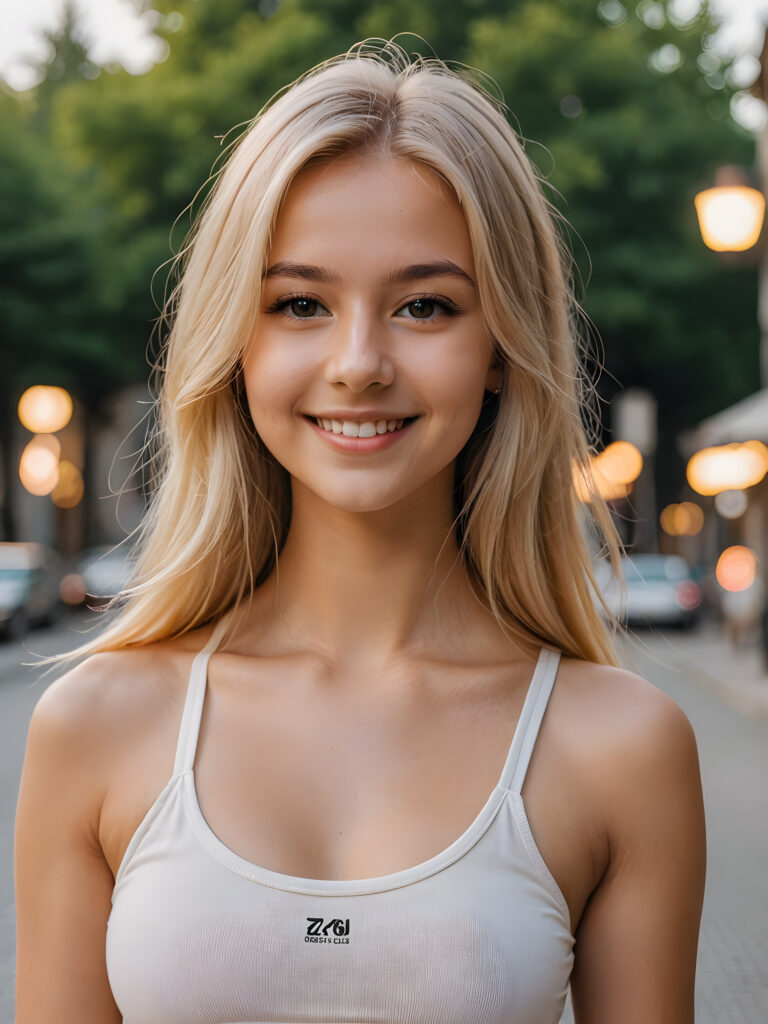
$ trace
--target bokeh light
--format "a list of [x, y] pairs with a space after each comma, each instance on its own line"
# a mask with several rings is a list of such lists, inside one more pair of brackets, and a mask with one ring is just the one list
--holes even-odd
[[81, 501], [84, 491], [83, 479], [79, 469], [72, 463], [63, 459], [59, 464], [59, 476], [58, 481], [51, 493], [51, 499], [58, 507], [65, 508], [75, 507]]
[[618, 484], [628, 484], [634, 482], [640, 475], [643, 465], [643, 459], [638, 447], [626, 441], [617, 441], [607, 446], [605, 450], [598, 455], [595, 460], [603, 476]]
[[736, 519], [743, 515], [746, 510], [748, 503], [747, 494], [742, 490], [724, 490], [715, 496], [714, 505], [717, 512], [721, 517], [731, 520]]
[[765, 212], [765, 199], [760, 191], [746, 186], [718, 186], [698, 193], [694, 199], [703, 241], [711, 249], [717, 251], [744, 251], [755, 245], [759, 237]]
[[79, 605], [85, 600], [86, 594], [86, 589], [82, 577], [76, 573], [69, 573], [62, 578], [59, 585], [59, 594], [60, 598], [65, 604], [74, 605]]
[[59, 478], [59, 460], [61, 445], [57, 438], [49, 434], [41, 434], [34, 437], [25, 447], [21, 455], [19, 466], [19, 477], [22, 484], [29, 493], [40, 496], [50, 494], [57, 485]]
[[724, 550], [719, 557], [716, 567], [716, 578], [719, 584], [727, 591], [734, 592], [745, 590], [752, 585], [755, 580], [757, 572], [757, 559], [755, 554], [750, 548], [740, 545], [734, 545]]
[[665, 507], [660, 516], [660, 521], [663, 531], [670, 536], [694, 536], [700, 532], [704, 523], [704, 512], [695, 502], [686, 501], [678, 504], [671, 504]]
[[574, 485], [581, 501], [589, 501], [589, 480], [585, 478], [585, 474], [589, 476], [594, 487], [605, 501], [617, 500], [627, 496], [631, 490], [631, 485], [641, 473], [644, 459], [635, 445], [625, 441], [618, 441], [609, 445], [601, 452], [591, 458], [588, 469], [584, 470], [577, 467], [574, 470]]
[[687, 465], [686, 474], [689, 483], [696, 492], [703, 495], [713, 495], [725, 490], [741, 490], [759, 483], [768, 471], [768, 447], [759, 441], [750, 441], [742, 444], [734, 443], [706, 448], [699, 451], [692, 456]]
[[65, 427], [71, 419], [73, 408], [72, 398], [66, 390], [60, 387], [38, 385], [28, 388], [22, 395], [18, 404], [18, 415], [23, 426], [34, 433], [52, 433]]

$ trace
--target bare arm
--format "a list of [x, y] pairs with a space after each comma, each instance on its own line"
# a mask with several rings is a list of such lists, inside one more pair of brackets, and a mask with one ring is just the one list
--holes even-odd
[[104, 654], [87, 660], [54, 683], [39, 699], [31, 720], [19, 795], [15, 833], [15, 876], [17, 928], [16, 1024], [119, 1024], [122, 1019], [108, 984], [105, 959], [106, 924], [111, 907], [113, 879], [98, 840], [99, 813], [105, 785], [106, 737], [99, 732], [99, 709], [105, 681], [104, 658]]
[[595, 788], [604, 810], [611, 855], [605, 874], [588, 902], [577, 930], [572, 988], [576, 1024], [693, 1024], [696, 957], [704, 889], [706, 853], [705, 824], [696, 739], [687, 717], [674, 702], [649, 688], [631, 711], [628, 721], [617, 730], [610, 765]]

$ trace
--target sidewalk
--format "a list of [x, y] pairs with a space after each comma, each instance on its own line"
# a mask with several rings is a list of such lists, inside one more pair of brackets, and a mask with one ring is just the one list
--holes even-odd
[[654, 630], [636, 631], [631, 641], [621, 643], [630, 660], [626, 667], [631, 668], [632, 652], [639, 648], [665, 665], [694, 673], [697, 679], [721, 701], [747, 717], [768, 722], [768, 674], [762, 652], [754, 643], [741, 649], [734, 649], [723, 635], [717, 623], [707, 622], [692, 632], [659, 632]]

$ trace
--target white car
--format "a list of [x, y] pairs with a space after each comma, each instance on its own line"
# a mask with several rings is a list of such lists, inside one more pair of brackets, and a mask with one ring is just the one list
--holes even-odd
[[127, 557], [127, 549], [123, 547], [109, 547], [103, 546], [85, 550], [78, 559], [77, 570], [70, 583], [73, 593], [82, 601], [86, 601], [92, 605], [102, 604], [112, 598], [125, 587], [134, 568], [134, 562]]
[[613, 575], [607, 562], [601, 562], [596, 568], [596, 577], [600, 591], [612, 613], [622, 622], [629, 626], [646, 625], [675, 626], [691, 628], [698, 620], [702, 599], [701, 587], [692, 579], [688, 565], [682, 557], [674, 555], [638, 554], [621, 558], [621, 579]]
[[0, 632], [8, 638], [17, 639], [23, 636], [29, 628], [50, 623], [61, 610], [59, 598], [59, 583], [63, 574], [62, 563], [56, 551], [42, 544], [30, 542], [2, 542], [0, 546]]

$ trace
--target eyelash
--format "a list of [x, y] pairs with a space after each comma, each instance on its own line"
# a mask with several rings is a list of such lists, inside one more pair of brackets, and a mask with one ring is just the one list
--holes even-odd
[[[411, 298], [408, 302], [403, 304], [398, 310], [403, 309], [417, 301], [427, 301], [441, 307], [443, 311], [435, 316], [423, 318], [415, 317], [407, 318], [417, 321], [431, 322], [444, 317], [452, 317], [462, 313], [462, 309], [455, 303], [445, 297], [433, 294], [424, 293]], [[305, 299], [315, 302], [323, 308], [321, 303], [312, 296], [305, 293], [294, 293], [277, 299], [264, 311], [269, 314], [283, 312], [293, 301]], [[285, 314], [291, 320], [311, 320], [315, 317], [296, 317]]]

